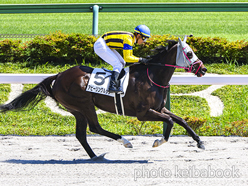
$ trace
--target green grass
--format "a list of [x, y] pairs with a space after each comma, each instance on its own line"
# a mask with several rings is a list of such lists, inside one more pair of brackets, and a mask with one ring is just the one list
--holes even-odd
[[212, 64], [207, 65], [208, 73], [225, 74], [248, 74], [248, 65], [242, 65], [228, 64], [224, 64], [226, 63], [219, 64], [214, 63]]
[[[121, 30], [132, 31], [138, 24], [145, 24], [151, 29], [151, 33], [157, 35], [169, 34], [176, 35], [192, 34], [196, 36], [211, 37], [219, 37], [226, 38], [231, 41], [236, 40], [243, 40], [248, 38], [248, 26], [247, 28], [248, 20], [248, 12], [241, 12], [237, 13], [233, 12], [227, 12], [219, 13], [215, 12], [203, 13], [198, 12], [192, 13], [189, 12], [183, 13], [171, 12], [167, 13], [100, 13], [99, 20], [99, 26], [98, 31], [99, 35], [110, 30]], [[72, 13], [70, 14], [17, 14], [1, 14], [1, 34], [48, 34], [60, 30], [64, 33], [79, 33], [92, 34], [92, 13]]]
[[[74, 133], [75, 129], [75, 122], [73, 117], [67, 117], [51, 112], [51, 110], [45, 106], [44, 100], [33, 109], [28, 111], [18, 112], [8, 112], [4, 114], [0, 114], [0, 134], [7, 135], [7, 134], [30, 135], [62, 135]], [[0, 85], [1, 95], [2, 98], [2, 92], [4, 92], [4, 100], [6, 100], [6, 95], [10, 90], [8, 85]], [[24, 91], [30, 89], [35, 85], [24, 85]]]
[[118, 3], [116, 2], [121, 3], [163, 3], [182, 2], [248, 2], [245, 0], [189, 0], [165, 0], [136, 0], [135, 2], [132, 0], [117, 0], [119, 1], [113, 0], [83, 0], [85, 1], [79, 0], [39, 0], [0, 0], [0, 4], [40, 4], [59, 3]]
[[[226, 38], [231, 41], [238, 40], [243, 40], [248, 38], [248, 19], [247, 21], [248, 12], [164, 12], [154, 13], [150, 12], [140, 13], [141, 12], [124, 13], [118, 12], [120, 13], [99, 13], [99, 27], [98, 31], [100, 35], [110, 30], [121, 30], [132, 31], [138, 24], [145, 24], [151, 28], [151, 34], [161, 35], [165, 34], [178, 35], [192, 34], [196, 36], [211, 37], [219, 37]], [[55, 14], [17, 14], [1, 14], [1, 34], [47, 34], [61, 30], [63, 33], [77, 33], [92, 34], [92, 13], [59, 13]], [[61, 0], [48, 1], [39, 0], [35, 1], [21, 0], [2, 0], [1, 4], [14, 4], [43, 3], [92, 3], [96, 2], [101, 3], [115, 3], [116, 1], [90, 1], [68, 0], [67, 1]], [[172, 0], [170, 1], [143, 1], [135, 1], [136, 3], [141, 2], [141, 3], [154, 2], [246, 2], [245, 0], [233, 1], [224, 1], [220, 0], [214, 1], [203, 1], [194, 0], [188, 1], [189, 0], [177, 1]], [[118, 1], [120, 3], [127, 2], [131, 2], [133, 1]]]
[[7, 101], [8, 99], [8, 94], [10, 91], [10, 85], [6, 84], [0, 84], [0, 90], [1, 94], [0, 99], [0, 103], [3, 103]]
[[14, 63], [8, 62], [10, 63], [0, 63], [0, 72], [3, 73], [49, 73], [53, 74], [54, 73], [58, 73], [66, 70], [70, 68], [71, 67], [78, 65], [78, 64], [71, 65], [69, 64], [57, 64], [47, 63], [46, 65], [42, 65], [34, 64], [27, 62], [18, 62]]
[[[56, 73], [64, 71], [71, 67], [78, 65], [82, 64], [73, 64], [55, 63], [50, 62], [43, 65], [35, 64], [29, 61], [23, 61], [25, 62], [21, 62], [11, 63], [12, 62], [4, 63], [0, 63], [0, 72], [3, 73], [51, 73]], [[238, 65], [234, 64], [218, 63], [214, 63], [212, 64], [206, 64], [205, 66], [207, 67], [208, 73], [225, 74], [248, 74], [248, 65]], [[106, 63], [102, 63], [97, 67], [104, 67], [109, 69], [113, 68], [111, 66]], [[82, 63], [83, 66], [84, 65], [95, 67], [94, 65]], [[176, 72], [182, 72], [185, 70], [177, 69], [176, 68]], [[187, 86], [182, 86], [184, 90], [187, 89]], [[197, 89], [199, 89], [202, 86], [196, 86]]]
[[185, 85], [171, 85], [170, 88], [170, 92], [173, 94], [186, 93], [190, 93], [200, 91], [205, 89], [209, 87], [209, 85], [189, 85], [191, 86]]
[[[232, 128], [232, 122], [241, 121], [245, 118], [248, 118], [248, 105], [247, 101], [248, 97], [248, 86], [226, 86], [215, 91], [213, 95], [219, 96], [224, 103], [225, 107], [223, 115], [219, 117], [210, 117], [210, 109], [207, 104], [206, 100], [199, 97], [189, 96], [171, 96], [171, 111], [181, 117], [191, 116], [192, 117], [203, 118], [207, 122], [202, 126], [196, 130], [199, 135], [228, 135], [233, 134], [226, 130], [227, 126]], [[0, 134], [35, 135], [62, 135], [75, 133], [75, 121], [74, 117], [68, 116], [67, 117], [51, 112], [51, 110], [44, 105], [46, 104], [42, 101], [33, 110], [22, 112], [9, 112], [4, 114], [0, 114]], [[118, 115], [108, 113], [98, 115], [99, 122], [103, 128], [115, 133], [122, 135], [151, 134], [161, 134], [163, 130], [163, 126], [162, 122], [139, 122], [136, 118], [118, 116]], [[53, 64], [41, 65], [36, 65], [26, 62], [16, 64], [8, 63], [4, 64], [0, 62], [0, 71], [15, 73], [17, 72], [22, 73], [55, 73], [63, 71], [74, 65], [57, 65]], [[247, 73], [247, 71], [242, 71], [237, 69], [248, 69], [246, 66], [240, 66], [225, 64], [213, 64], [211, 65], [207, 65], [207, 68], [213, 71], [223, 69], [224, 74], [240, 74], [240, 72]], [[208, 87], [209, 86], [179, 86], [171, 85], [171, 93], [186, 93], [200, 91]], [[10, 91], [10, 85], [1, 84], [0, 89], [1, 93], [0, 98], [1, 103], [5, 102]], [[175, 123], [173, 134], [178, 135], [186, 134], [184, 129]], [[248, 125], [240, 126], [243, 133], [248, 129]], [[35, 85], [25, 85], [25, 90], [32, 88]], [[95, 67], [100, 67], [104, 65], [100, 65]]]

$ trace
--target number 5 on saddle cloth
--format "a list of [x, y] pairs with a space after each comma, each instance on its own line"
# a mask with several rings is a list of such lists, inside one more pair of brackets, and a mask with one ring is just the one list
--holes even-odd
[[90, 92], [104, 95], [114, 97], [115, 106], [116, 110], [116, 113], [120, 115], [125, 115], [124, 110], [122, 98], [124, 97], [126, 92], [129, 80], [129, 67], [123, 69], [122, 70], [119, 77], [120, 79], [120, 85], [122, 88], [124, 93], [123, 94], [109, 93], [108, 89], [110, 82], [112, 71], [105, 69], [96, 68], [92, 71], [90, 79], [87, 86], [86, 91]]

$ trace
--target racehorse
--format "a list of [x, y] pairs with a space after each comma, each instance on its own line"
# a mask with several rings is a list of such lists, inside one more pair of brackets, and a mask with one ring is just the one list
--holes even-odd
[[[167, 90], [170, 80], [174, 72], [175, 68], [183, 68], [187, 71], [193, 73], [198, 77], [204, 76], [207, 70], [201, 61], [197, 57], [186, 42], [187, 37], [182, 41], [179, 37], [178, 41], [169, 41], [167, 47], [160, 47], [157, 54], [151, 57], [148, 64], [135, 64], [129, 67], [129, 83], [123, 101], [125, 115], [136, 117], [141, 121], [162, 121], [167, 123], [166, 131], [161, 140], [155, 140], [153, 147], [156, 147], [168, 141], [174, 122], [184, 127], [187, 131], [197, 143], [198, 148], [205, 149], [203, 143], [198, 136], [183, 119], [177, 116], [164, 107], [166, 102]], [[32, 108], [40, 101], [49, 96], [64, 106], [69, 112], [75, 116], [76, 120], [76, 137], [82, 145], [89, 156], [93, 159], [98, 158], [89, 145], [86, 136], [86, 129], [88, 124], [90, 131], [109, 137], [120, 142], [127, 148], [132, 148], [132, 144], [122, 136], [115, 134], [103, 129], [98, 122], [95, 106], [103, 110], [111, 113], [115, 113], [114, 98], [108, 96], [85, 91], [93, 69], [86, 66], [75, 66], [63, 72], [45, 79], [33, 88], [21, 94], [11, 102], [0, 106], [0, 112], [4, 112], [13, 110], [17, 111], [32, 107]]]

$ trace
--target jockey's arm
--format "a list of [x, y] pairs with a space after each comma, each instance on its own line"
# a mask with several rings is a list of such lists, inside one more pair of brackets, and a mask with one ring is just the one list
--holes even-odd
[[132, 63], [139, 62], [139, 60], [140, 58], [133, 55], [133, 42], [134, 42], [131, 37], [130, 38], [126, 38], [126, 40], [124, 40], [123, 51], [123, 57], [125, 61], [125, 62]]
[[123, 57], [125, 61], [125, 62], [132, 63], [139, 62], [139, 60], [140, 58], [133, 55], [133, 50], [123, 50]]

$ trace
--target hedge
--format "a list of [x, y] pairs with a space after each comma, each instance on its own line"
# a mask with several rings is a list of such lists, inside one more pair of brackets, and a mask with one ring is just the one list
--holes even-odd
[[[73, 63], [77, 62], [81, 63], [83, 59], [85, 62], [98, 63], [102, 60], [93, 52], [93, 45], [97, 38], [93, 36], [84, 34], [65, 34], [61, 32], [57, 32], [44, 36], [39, 36], [30, 41], [23, 43], [19, 40], [4, 40], [0, 41], [0, 62], [20, 62], [28, 60], [31, 60], [36, 63], [45, 63], [49, 61]], [[248, 64], [248, 44], [245, 40], [229, 42], [225, 39], [216, 37], [215, 38], [191, 37], [186, 41], [192, 48], [200, 59], [205, 63], [234, 62], [242, 64]], [[154, 35], [143, 45], [134, 45], [134, 55], [141, 57], [145, 57], [152, 54], [151, 50], [159, 46], [164, 45], [165, 47], [167, 40], [177, 40], [177, 37], [169, 35]]]

